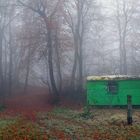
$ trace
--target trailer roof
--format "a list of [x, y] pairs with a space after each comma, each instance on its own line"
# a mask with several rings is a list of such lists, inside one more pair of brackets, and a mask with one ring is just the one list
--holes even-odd
[[87, 77], [87, 81], [91, 81], [104, 80], [121, 80], [134, 79], [140, 79], [140, 77], [138, 76], [122, 75], [106, 75], [102, 76], [89, 76]]

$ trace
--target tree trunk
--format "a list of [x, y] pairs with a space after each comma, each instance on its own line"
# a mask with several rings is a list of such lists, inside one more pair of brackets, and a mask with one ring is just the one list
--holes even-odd
[[82, 93], [83, 89], [83, 57], [82, 44], [82, 39], [79, 39], [80, 43], [79, 48], [79, 92]]
[[84, 24], [82, 15], [84, 3], [84, 1], [79, 2], [81, 1], [78, 2], [77, 17], [78, 19], [77, 24], [77, 28], [76, 32], [78, 41], [77, 42], [78, 50], [79, 56], [78, 54], [79, 66], [79, 79], [78, 84], [79, 82], [78, 86], [78, 89], [81, 94], [83, 90], [83, 49], [82, 51], [83, 42], [84, 28]]
[[0, 29], [0, 96], [2, 103], [4, 98], [3, 87], [3, 73], [2, 60], [2, 56], [3, 52], [2, 54], [3, 44], [3, 29]]
[[24, 93], [27, 93], [28, 87], [29, 76], [30, 70], [30, 65], [31, 57], [30, 59], [31, 55], [31, 49], [29, 45], [28, 55], [27, 64], [26, 74], [25, 79], [24, 89]]
[[3, 39], [3, 31], [4, 30], [0, 29], [0, 95], [4, 94], [2, 93], [3, 89], [2, 91], [3, 85], [3, 76], [2, 63], [2, 50], [3, 46], [2, 48], [3, 42], [2, 43]]
[[123, 37], [122, 42], [123, 40], [122, 44], [123, 46], [121, 47], [123, 47], [122, 51], [123, 55], [123, 74], [126, 75], [127, 75], [127, 62], [126, 49], [126, 31], [127, 25], [127, 21], [126, 21], [123, 33]]
[[56, 58], [56, 64], [58, 72], [59, 82], [58, 80], [59, 84], [59, 92], [61, 92], [62, 88], [62, 77], [61, 70], [60, 59], [59, 48], [57, 47], [60, 47], [60, 43], [58, 39], [58, 34], [56, 30], [55, 42], [55, 46]]
[[9, 43], [10, 51], [9, 64], [9, 95], [11, 95], [12, 89], [12, 73], [13, 63], [13, 59], [12, 54], [13, 56], [12, 42], [12, 38], [11, 29], [11, 25], [9, 28], [9, 36], [10, 38]]
[[59, 101], [59, 94], [56, 84], [54, 76], [53, 60], [53, 53], [52, 38], [52, 27], [50, 26], [51, 24], [51, 17], [47, 17], [46, 13], [40, 11], [40, 12], [37, 13], [41, 16], [45, 23], [47, 32], [46, 37], [46, 41], [47, 45], [46, 46], [48, 50], [48, 60], [49, 70], [50, 80], [52, 91], [52, 92], [54, 95], [55, 96], [54, 103], [58, 103]]
[[57, 97], [55, 98], [59, 98], [59, 93], [57, 89], [54, 77], [54, 72], [52, 58], [53, 53], [52, 44], [52, 34], [51, 36], [52, 32], [51, 34], [51, 29], [48, 28], [47, 32], [48, 30], [48, 32], [46, 36], [47, 38], [47, 42], [48, 56], [49, 71], [50, 76], [50, 80], [52, 88], [52, 90], [53, 94]]
[[75, 77], [76, 79], [75, 75], [76, 77], [76, 72], [78, 61], [78, 47], [77, 43], [78, 45], [77, 41], [78, 41], [76, 36], [77, 35], [73, 34], [74, 38], [74, 46], [75, 50], [74, 55], [74, 63], [72, 69], [71, 79], [70, 86], [72, 89], [73, 90], [75, 90]]

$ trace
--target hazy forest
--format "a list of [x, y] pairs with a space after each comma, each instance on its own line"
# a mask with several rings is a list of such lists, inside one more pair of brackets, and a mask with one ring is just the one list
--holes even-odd
[[[140, 140], [140, 112], [139, 108], [134, 109], [133, 118], [133, 125], [127, 125], [127, 108], [101, 108], [95, 107], [91, 108], [87, 107], [87, 90], [86, 88], [88, 76], [118, 75], [140, 77], [140, 0], [0, 0], [0, 140]], [[140, 92], [140, 82], [137, 81], [134, 87], [136, 87], [135, 92]], [[131, 79], [129, 85], [131, 85]]]

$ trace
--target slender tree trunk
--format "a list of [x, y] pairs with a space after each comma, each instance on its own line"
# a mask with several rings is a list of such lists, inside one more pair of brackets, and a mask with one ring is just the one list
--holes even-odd
[[121, 20], [122, 20], [121, 16], [122, 17], [122, 12], [121, 14], [120, 9], [119, 2], [117, 1], [116, 0], [117, 4], [117, 23], [118, 21], [117, 25], [118, 23], [119, 36], [120, 50], [119, 49], [120, 53], [120, 74], [126, 75], [127, 73], [127, 62], [126, 47], [126, 38], [127, 34], [128, 20], [128, 15], [126, 7], [126, 4], [124, 0], [123, 2], [123, 12], [122, 10], [124, 18], [124, 19], [123, 23], [124, 22], [123, 26]]
[[52, 87], [53, 94], [57, 97], [55, 98], [59, 98], [59, 93], [57, 89], [54, 76], [54, 72], [52, 58], [53, 60], [52, 55], [53, 55], [52, 42], [52, 34], [51, 29], [48, 28], [47, 32], [48, 30], [48, 32], [46, 36], [47, 38], [47, 42], [48, 56], [49, 71], [50, 76], [50, 80]]
[[79, 51], [79, 92], [81, 92], [82, 94], [83, 88], [83, 56], [82, 43], [82, 39], [78, 39], [80, 40]]
[[[5, 84], [8, 84], [7, 83], [7, 70], [8, 64], [7, 60], [8, 56], [7, 52], [8, 44], [6, 40], [5, 40], [4, 44], [5, 42], [4, 53], [4, 76]], [[6, 86], [7, 86], [8, 85], [6, 85]]]
[[70, 86], [74, 91], [75, 89], [75, 82], [76, 78], [75, 80], [76, 76], [76, 72], [78, 61], [78, 44], [77, 46], [78, 42], [77, 44], [77, 38], [75, 34], [73, 34], [74, 38], [74, 48], [75, 48], [74, 52], [75, 50], [74, 55], [74, 61], [72, 69], [71, 79]]
[[46, 40], [47, 44], [46, 46], [48, 50], [48, 61], [49, 69], [50, 81], [52, 89], [53, 94], [55, 95], [55, 99], [54, 101], [55, 103], [59, 102], [59, 94], [56, 84], [54, 76], [53, 60], [53, 54], [52, 39], [52, 30], [50, 26], [51, 24], [51, 19], [50, 19], [51, 17], [48, 18], [45, 13], [39, 13], [42, 17], [45, 23], [47, 32], [46, 36]]
[[59, 92], [61, 92], [62, 88], [62, 76], [61, 71], [60, 58], [59, 51], [58, 47], [60, 47], [60, 42], [58, 40], [58, 34], [56, 30], [55, 44], [56, 58], [57, 58], [56, 61], [57, 68], [58, 72], [59, 82]]
[[2, 54], [3, 44], [3, 29], [0, 29], [0, 96], [2, 103], [4, 98], [3, 87], [3, 73], [2, 60], [2, 56], [3, 52]]
[[[0, 83], [3, 83], [2, 82], [2, 56], [3, 42], [3, 32], [1, 28], [0, 33]], [[0, 84], [0, 85], [1, 85], [2, 84]]]
[[123, 67], [122, 54], [122, 44], [121, 39], [120, 37], [119, 48], [120, 59], [120, 63], [119, 66], [120, 74], [123, 74]]
[[11, 26], [9, 26], [9, 36], [10, 38], [9, 43], [10, 51], [9, 64], [9, 95], [11, 95], [12, 89], [12, 75], [13, 61], [13, 56], [12, 58], [13, 53], [12, 42], [12, 37], [11, 30]]
[[77, 11], [77, 17], [78, 19], [77, 24], [77, 28], [76, 32], [78, 40], [77, 44], [78, 48], [78, 53], [79, 53], [78, 57], [79, 63], [79, 79], [78, 83], [79, 81], [78, 88], [78, 89], [81, 94], [83, 90], [83, 51], [82, 46], [83, 48], [83, 42], [84, 28], [84, 24], [82, 15], [84, 3], [84, 1], [82, 0], [78, 2]]
[[123, 40], [122, 38], [123, 43], [122, 41], [123, 47], [123, 52], [122, 50], [123, 56], [123, 74], [126, 75], [127, 75], [127, 61], [126, 48], [126, 34], [127, 22], [125, 24], [123, 35]]
[[27, 93], [28, 87], [29, 76], [30, 70], [30, 65], [31, 57], [30, 59], [31, 55], [31, 49], [29, 45], [28, 55], [27, 66], [25, 80], [24, 89], [24, 93]]
[[[120, 23], [119, 15], [118, 14], [117, 21], [118, 21], [118, 31], [119, 31], [119, 54], [120, 54], [120, 64], [119, 65], [120, 74], [123, 74], [123, 59], [122, 58], [123, 58], [123, 50], [122, 50], [122, 34], [121, 34], [121, 25], [120, 25], [121, 23]], [[119, 14], [119, 13], [118, 13]]]
[[127, 63], [126, 50], [124, 45], [123, 52], [123, 74], [126, 75], [127, 75]]

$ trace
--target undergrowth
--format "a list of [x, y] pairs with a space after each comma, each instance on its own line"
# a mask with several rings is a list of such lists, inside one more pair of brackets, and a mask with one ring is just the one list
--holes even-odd
[[32, 119], [32, 113], [30, 118], [29, 116], [23, 117], [22, 116], [15, 118], [1, 119], [0, 122], [0, 140], [140, 140], [140, 120], [139, 115], [140, 117], [140, 112], [138, 111], [133, 115], [134, 117], [134, 125], [130, 126], [126, 124], [126, 115], [124, 111], [125, 110], [106, 110], [108, 109], [95, 110], [93, 109], [90, 113], [91, 116], [94, 116], [86, 119], [82, 116], [80, 115], [84, 112], [82, 111], [84, 110], [86, 116], [90, 116], [89, 115], [86, 109], [87, 108], [80, 110], [81, 111], [72, 110], [65, 108], [55, 108], [53, 111], [44, 113], [37, 113], [33, 114], [36, 115], [36, 120]]

